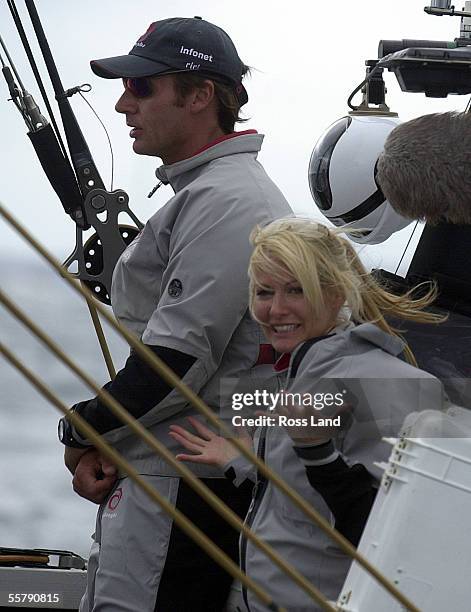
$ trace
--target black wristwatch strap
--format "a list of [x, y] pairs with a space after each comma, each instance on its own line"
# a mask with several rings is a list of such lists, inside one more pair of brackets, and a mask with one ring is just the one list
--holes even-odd
[[66, 446], [74, 448], [89, 448], [89, 445], [83, 444], [77, 441], [74, 437], [73, 432], [74, 432], [73, 427], [69, 420], [64, 416], [59, 420], [58, 427], [58, 435], [60, 442]]

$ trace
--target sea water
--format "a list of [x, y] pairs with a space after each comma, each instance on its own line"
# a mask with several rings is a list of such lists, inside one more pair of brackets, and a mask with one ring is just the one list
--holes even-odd
[[[57, 439], [57, 422], [60, 416], [59, 411], [40, 395], [24, 377], [0, 356], [0, 546], [13, 547], [68, 549], [86, 557], [90, 546], [97, 506], [73, 493], [71, 482], [71, 476], [63, 464], [63, 447]], [[86, 304], [57, 274], [35, 258], [1, 257], [0, 286], [36, 324], [45, 330], [64, 351], [92, 376], [101, 385], [109, 379]], [[0, 341], [7, 346], [37, 375], [41, 377], [67, 405], [93, 397], [94, 393], [87, 388], [19, 323], [12, 317], [4, 307], [0, 307]], [[127, 346], [111, 329], [104, 327], [117, 369], [123, 366], [128, 350]]]

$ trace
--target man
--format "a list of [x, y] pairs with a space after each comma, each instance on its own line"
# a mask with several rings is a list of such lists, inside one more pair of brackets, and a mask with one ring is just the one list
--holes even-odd
[[406, 218], [423, 220], [431, 224], [442, 222], [457, 224], [471, 224], [471, 180], [470, 176], [471, 158], [471, 113], [448, 112], [425, 115], [399, 125], [389, 134], [378, 162], [376, 177], [386, 197], [397, 212]]
[[[247, 266], [250, 253], [249, 233], [254, 226], [291, 213], [288, 204], [256, 159], [263, 137], [254, 131], [233, 132], [240, 108], [249, 99], [241, 81], [247, 70], [228, 35], [218, 27], [197, 17], [165, 19], [152, 24], [127, 55], [92, 61], [92, 71], [104, 78], [123, 78], [124, 91], [116, 105], [116, 111], [125, 115], [135, 153], [160, 157], [164, 163], [155, 172], [160, 182], [173, 188], [175, 195], [150, 218], [143, 230], [123, 254], [115, 269], [111, 296], [115, 315], [159, 356], [216, 411], [219, 406], [219, 382], [222, 377], [250, 377], [260, 354], [261, 333], [248, 314]], [[74, 489], [81, 495], [101, 504], [89, 565], [87, 590], [80, 611], [173, 612], [195, 610], [215, 611], [223, 609], [232, 580], [174, 525], [169, 517], [127, 478], [116, 479], [114, 472], [65, 420], [61, 438], [66, 445], [65, 462], [74, 475]], [[183, 483], [168, 465], [134, 437], [97, 398], [77, 404], [74, 409], [106, 437], [160, 493], [166, 496], [236, 560], [238, 536]], [[168, 434], [170, 424], [185, 423], [188, 415], [194, 413], [176, 391], [171, 390], [139, 357], [132, 353], [123, 369], [104, 387], [174, 452], [179, 448]], [[249, 497], [238, 493], [218, 469], [196, 465], [194, 472], [243, 517]]]

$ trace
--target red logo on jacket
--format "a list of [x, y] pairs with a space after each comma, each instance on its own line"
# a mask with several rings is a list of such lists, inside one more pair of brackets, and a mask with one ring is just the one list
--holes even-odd
[[122, 497], [123, 493], [122, 488], [120, 487], [115, 490], [115, 491], [109, 500], [107, 505], [109, 510], [114, 511], [117, 507]]

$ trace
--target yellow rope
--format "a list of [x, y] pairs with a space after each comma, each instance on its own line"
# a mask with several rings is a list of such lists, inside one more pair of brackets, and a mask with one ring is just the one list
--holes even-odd
[[[9, 311], [13, 316], [19, 320], [87, 385], [90, 389], [96, 393], [115, 415], [155, 452], [166, 460], [203, 499], [217, 511], [227, 522], [253, 542], [258, 547], [284, 572], [314, 600], [322, 606], [324, 610], [332, 612], [334, 608], [329, 604], [320, 591], [309, 582], [305, 577], [279, 556], [273, 548], [258, 538], [230, 508], [223, 502], [198, 478], [191, 471], [187, 466], [179, 462], [168, 449], [151, 434], [147, 429], [116, 401], [116, 399], [103, 389], [87, 374], [47, 335], [24, 313], [17, 306], [4, 292], [0, 289], [0, 301]], [[75, 414], [69, 411], [68, 415]], [[84, 431], [84, 437], [88, 437]]]
[[[90, 299], [86, 299], [88, 307], [94, 327], [100, 346], [108, 371], [110, 378], [113, 379], [116, 377], [116, 371], [113, 363], [112, 358], [99, 318], [95, 305]], [[83, 282], [81, 286], [85, 286]]]
[[[268, 479], [280, 490], [298, 507], [347, 554], [356, 561], [369, 573], [396, 599], [408, 610], [412, 612], [421, 612], [418, 608], [388, 579], [362, 555], [311, 506], [250, 450], [245, 447], [237, 438], [229, 441], [239, 450], [241, 454], [253, 463], [262, 475]], [[233, 434], [228, 427], [214, 415], [201, 399], [176, 376], [168, 366], [130, 332], [111, 317], [101, 304], [96, 303], [97, 310], [108, 322], [115, 329], [125, 338], [132, 348], [171, 386], [177, 389], [198, 411], [204, 415], [213, 426], [218, 427], [227, 438]], [[0, 213], [7, 222], [14, 227], [19, 234], [55, 268], [74, 289], [87, 299], [94, 300], [94, 296], [88, 291], [77, 285], [74, 280], [53, 256], [0, 204]]]
[[266, 591], [240, 570], [238, 566], [198, 528], [163, 496], [158, 493], [151, 485], [142, 478], [129, 462], [122, 458], [118, 452], [102, 439], [100, 435], [78, 414], [71, 410], [57, 397], [53, 391], [34, 375], [32, 371], [25, 367], [9, 349], [0, 343], [0, 351], [12, 365], [16, 368], [35, 386], [37, 390], [61, 411], [77, 429], [81, 431], [94, 445], [99, 451], [123, 471], [146, 492], [148, 496], [168, 513], [179, 527], [190, 537], [210, 556], [231, 575], [256, 594], [259, 599], [271, 609], [280, 612], [287, 612], [285, 609], [276, 605]]

